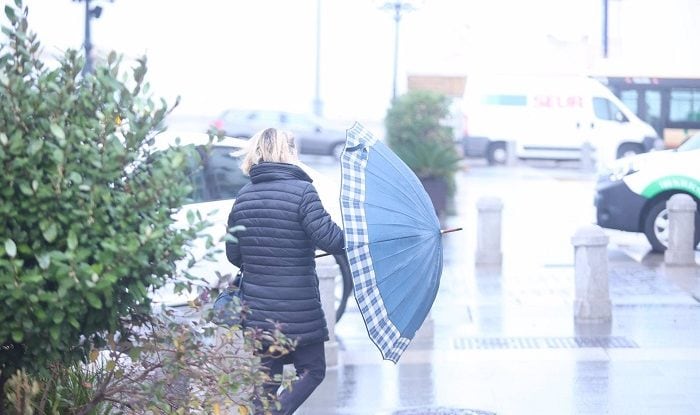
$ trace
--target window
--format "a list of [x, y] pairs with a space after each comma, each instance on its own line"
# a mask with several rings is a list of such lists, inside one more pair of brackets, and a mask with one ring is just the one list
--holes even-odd
[[661, 107], [662, 101], [661, 92], [656, 90], [648, 90], [644, 92], [644, 103], [646, 110], [644, 114], [644, 120], [652, 126], [660, 136], [663, 134], [663, 126], [661, 116]]
[[235, 198], [242, 187], [249, 182], [249, 178], [244, 175], [240, 168], [240, 159], [233, 154], [241, 149], [232, 147], [214, 146], [207, 151], [203, 146], [197, 148], [200, 160], [192, 160], [188, 163], [192, 166], [190, 176], [193, 189], [191, 196], [193, 202], [205, 202]]
[[628, 121], [628, 120], [616, 104], [606, 98], [594, 97], [593, 102], [594, 113], [597, 119], [612, 121], [624, 122]]
[[635, 113], [639, 115], [638, 102], [638, 92], [635, 90], [622, 90], [620, 96], [621, 101], [630, 109]]
[[482, 103], [489, 105], [496, 105], [519, 106], [525, 106], [527, 103], [527, 97], [523, 95], [487, 95], [482, 98]]
[[700, 121], [700, 89], [682, 88], [676, 88], [671, 90], [670, 97], [670, 112], [669, 117], [672, 122]]
[[604, 120], [614, 120], [611, 110], [610, 101], [606, 99], [602, 98], [593, 98], [593, 103], [594, 111], [596, 118]]

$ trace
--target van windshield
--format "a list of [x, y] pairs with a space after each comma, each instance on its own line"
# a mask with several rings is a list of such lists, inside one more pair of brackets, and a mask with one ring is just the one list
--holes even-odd
[[696, 150], [700, 149], [700, 133], [696, 133], [686, 139], [677, 149], [677, 151], [685, 151]]

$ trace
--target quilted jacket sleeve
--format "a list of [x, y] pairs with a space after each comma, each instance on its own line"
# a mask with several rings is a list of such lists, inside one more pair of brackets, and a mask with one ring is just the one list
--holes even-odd
[[[239, 244], [237, 243], [226, 242], [226, 254], [229, 261], [236, 266], [240, 268], [242, 263], [242, 258]], [[234, 218], [235, 204], [228, 217], [227, 226], [227, 231], [234, 226]]]
[[345, 244], [343, 231], [332, 219], [330, 215], [324, 209], [315, 187], [310, 183], [302, 197], [300, 207], [300, 211], [303, 229], [316, 246], [320, 249], [332, 254], [337, 254], [342, 253]]

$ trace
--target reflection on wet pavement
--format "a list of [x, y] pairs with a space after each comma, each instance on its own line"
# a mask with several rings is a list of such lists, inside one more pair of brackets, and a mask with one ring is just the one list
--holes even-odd
[[[574, 280], [571, 236], [578, 227], [593, 222], [593, 178], [572, 171], [519, 168], [473, 168], [459, 175], [454, 215], [448, 219], [447, 227], [463, 226], [466, 230], [444, 237], [445, 263], [440, 289], [430, 316], [397, 366], [384, 361], [368, 337], [356, 305], [351, 301], [345, 315], [336, 327], [340, 365], [329, 370], [324, 382], [297, 415], [321, 414], [556, 414], [700, 414], [700, 302], [700, 272], [697, 268], [667, 268], [658, 254], [649, 254], [645, 240], [625, 234], [610, 232], [609, 259], [610, 296], [613, 303], [613, 321], [606, 324], [575, 324], [573, 317]], [[474, 268], [476, 201], [483, 196], [499, 196], [504, 201], [502, 249], [504, 260], [501, 266]]]

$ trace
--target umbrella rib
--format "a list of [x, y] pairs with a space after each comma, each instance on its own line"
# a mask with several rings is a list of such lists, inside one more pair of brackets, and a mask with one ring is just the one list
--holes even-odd
[[[395, 162], [397, 161], [389, 157], [387, 157], [380, 152], [378, 150], [375, 154], [379, 156], [390, 164], [396, 172], [402, 175], [404, 173], [400, 167], [404, 167], [409, 168], [405, 164], [399, 165]], [[410, 200], [422, 200], [423, 196], [419, 194], [415, 187], [410, 187], [411, 191], [414, 193], [415, 199]], [[424, 209], [429, 206], [417, 206], [421, 208], [420, 212], [424, 212]], [[432, 202], [431, 202], [429, 207], [432, 207]], [[397, 160], [401, 160], [398, 157], [397, 155]], [[416, 203], [413, 204], [416, 205]]]
[[393, 241], [398, 240], [413, 238], [423, 237], [423, 235], [407, 235], [409, 236], [405, 236], [387, 239], [383, 240], [375, 241], [371, 241], [367, 243], [364, 243], [357, 245], [348, 246], [346, 249], [352, 249], [371, 245], [380, 243]]
[[[379, 205], [374, 203], [364, 202], [364, 204], [368, 206], [372, 206], [384, 209], [384, 210], [402, 215], [415, 221], [415, 217], [408, 214], [408, 213], [393, 209], [391, 209], [385, 206]], [[424, 227], [421, 228], [427, 230], [432, 230], [432, 228]], [[425, 224], [425, 221], [421, 223]]]
[[[415, 211], [419, 212], [421, 217], [423, 218], [423, 222], [430, 222], [429, 218], [425, 216], [426, 206], [425, 206], [416, 202], [424, 198], [413, 187], [409, 187], [413, 193], [413, 195], [411, 195], [406, 192], [404, 187], [399, 187], [394, 183], [375, 173], [367, 169], [366, 173], [389, 185], [393, 188], [399, 191], [399, 192], [403, 197], [403, 201], [408, 201], [416, 208]], [[401, 172], [395, 168], [397, 172]]]

